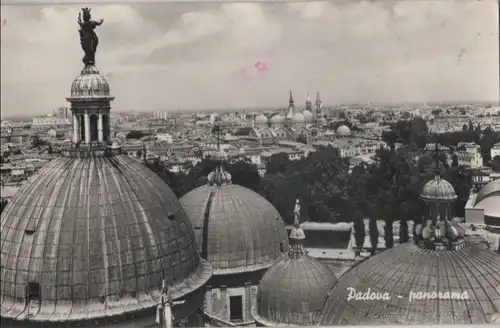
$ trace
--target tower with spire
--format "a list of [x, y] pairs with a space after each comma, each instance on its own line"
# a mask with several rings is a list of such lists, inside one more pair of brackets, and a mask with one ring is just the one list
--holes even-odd
[[324, 117], [323, 108], [323, 104], [321, 99], [319, 90], [318, 89], [316, 96], [315, 104], [316, 106], [314, 113], [314, 116], [315, 120], [319, 120], [319, 119]]
[[289, 125], [290, 127], [291, 121], [296, 111], [295, 106], [292, 92], [290, 89], [289, 98], [289, 103], [287, 111], [285, 116], [288, 127]]

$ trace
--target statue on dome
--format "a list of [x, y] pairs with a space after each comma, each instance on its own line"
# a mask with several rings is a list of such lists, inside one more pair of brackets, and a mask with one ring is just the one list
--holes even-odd
[[97, 49], [98, 43], [98, 38], [95, 32], [95, 28], [103, 23], [103, 19], [96, 21], [91, 20], [90, 8], [84, 7], [79, 14], [78, 19], [78, 23], [80, 27], [79, 32], [81, 45], [83, 50], [85, 54], [82, 60], [85, 65], [93, 65], [95, 62], [95, 54]]
[[156, 323], [160, 325], [161, 328], [173, 328], [173, 324], [174, 318], [172, 311], [173, 306], [185, 303], [185, 300], [179, 301], [173, 301], [171, 293], [167, 285], [165, 280], [163, 280], [162, 285], [162, 289], [160, 299], [160, 303], [157, 308], [157, 312]]

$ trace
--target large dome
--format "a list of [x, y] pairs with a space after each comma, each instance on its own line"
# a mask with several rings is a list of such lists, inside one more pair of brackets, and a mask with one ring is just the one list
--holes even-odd
[[304, 117], [305, 122], [308, 123], [312, 123], [313, 121], [313, 116], [312, 112], [311, 112], [308, 110], [304, 110], [302, 113]]
[[191, 224], [180, 204], [171, 190], [159, 177], [134, 159], [119, 155], [114, 157], [90, 157], [86, 158], [60, 157], [48, 163], [24, 185], [3, 211], [1, 217], [1, 238], [2, 318], [24, 319], [27, 315], [25, 301], [29, 289], [40, 301], [40, 312], [30, 313], [29, 321], [70, 321], [90, 320], [129, 313], [157, 306], [162, 279], [172, 286], [172, 298], [179, 298], [199, 288], [211, 277], [210, 265], [199, 257]]
[[296, 112], [291, 119], [292, 121], [292, 123], [301, 124], [305, 123], [305, 119], [303, 114], [299, 112]]
[[75, 98], [84, 97], [110, 97], [110, 89], [109, 85], [107, 81], [99, 72], [93, 65], [86, 65], [79, 76], [72, 82], [71, 91], [71, 97], [77, 97]]
[[[496, 307], [500, 298], [500, 255], [492, 251], [473, 246], [469, 246], [460, 250], [439, 252], [421, 248], [413, 243], [409, 243], [386, 250], [356, 265], [343, 275], [329, 294], [320, 324], [325, 325], [343, 325], [428, 324], [477, 324], [488, 323], [494, 313], [499, 311]], [[410, 303], [409, 297], [410, 293], [434, 292], [438, 293], [453, 292], [468, 296], [468, 299], [414, 299], [421, 296], [414, 295]], [[349, 293], [348, 288], [352, 288], [358, 293], [372, 292], [381, 294], [387, 292], [390, 297], [388, 300], [376, 300], [348, 299]]]
[[284, 124], [285, 120], [285, 117], [283, 115], [279, 114], [276, 114], [270, 118], [269, 122], [272, 124]]
[[300, 211], [299, 201], [297, 199], [295, 227], [290, 231], [290, 242], [291, 246], [288, 257], [276, 262], [265, 274], [259, 284], [257, 295], [257, 306], [253, 316], [256, 321], [265, 326], [274, 326], [286, 324], [290, 325], [311, 326], [318, 324], [328, 292], [338, 280], [333, 272], [324, 264], [318, 260], [308, 256], [303, 248], [303, 242], [305, 238], [305, 233], [300, 227], [298, 218]]
[[426, 183], [423, 188], [421, 192], [420, 196], [424, 201], [431, 202], [452, 202], [456, 200], [457, 196], [453, 187], [447, 180], [441, 179], [439, 175], [436, 175], [434, 179]]
[[492, 226], [500, 226], [500, 178], [487, 184], [479, 191], [474, 200], [474, 209], [483, 211], [485, 224]]
[[271, 203], [254, 191], [238, 185], [227, 183], [228, 177], [222, 170], [217, 170], [208, 177], [216, 183], [201, 186], [191, 191], [182, 197], [180, 201], [192, 223], [195, 230], [196, 240], [202, 257], [207, 259], [212, 265], [214, 274], [231, 274], [254, 271], [270, 267], [276, 260], [281, 259], [288, 247], [288, 240], [284, 223], [280, 215]]
[[337, 128], [336, 134], [340, 136], [347, 136], [351, 135], [351, 131], [350, 128], [345, 125], [342, 125]]
[[268, 120], [266, 116], [262, 114], [260, 115], [258, 115], [255, 119], [255, 124], [262, 125], [266, 125], [268, 124]]

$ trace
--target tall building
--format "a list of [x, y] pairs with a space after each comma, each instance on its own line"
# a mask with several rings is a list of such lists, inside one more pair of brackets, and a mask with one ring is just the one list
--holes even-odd
[[153, 114], [153, 118], [156, 119], [158, 119], [167, 120], [168, 116], [168, 112], [164, 111], [155, 111]]
[[[204, 285], [212, 275], [211, 265], [198, 255], [194, 232], [187, 216], [175, 195], [159, 176], [135, 160], [123, 155], [121, 146], [110, 140], [109, 115], [113, 98], [108, 83], [95, 67], [92, 51], [87, 43], [83, 71], [72, 83], [71, 94], [67, 99], [70, 103], [74, 128], [73, 145], [64, 150], [62, 156], [48, 163], [25, 184], [11, 200], [1, 214], [1, 327], [58, 327], [62, 326], [129, 327], [180, 326], [201, 326], [203, 322]], [[90, 18], [89, 10], [84, 9], [84, 17]]]

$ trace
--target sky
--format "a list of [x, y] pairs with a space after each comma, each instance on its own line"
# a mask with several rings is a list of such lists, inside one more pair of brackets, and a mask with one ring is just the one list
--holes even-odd
[[[289, 90], [293, 91], [297, 103], [303, 104], [309, 91], [313, 99], [318, 89], [325, 104], [379, 102], [440, 101], [499, 101], [499, 67], [498, 4], [496, 0], [444, 0], [356, 1], [340, 0], [335, 2], [274, 3], [207, 3], [189, 4], [155, 3], [92, 5], [92, 20], [104, 19], [104, 24], [96, 29], [99, 39], [96, 66], [109, 82], [114, 96], [113, 109], [120, 111], [136, 110], [143, 111], [181, 109], [287, 107]], [[66, 106], [72, 80], [78, 75], [83, 65], [76, 20], [82, 5], [1, 6], [1, 97], [2, 115], [35, 114]]]

